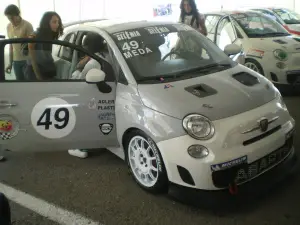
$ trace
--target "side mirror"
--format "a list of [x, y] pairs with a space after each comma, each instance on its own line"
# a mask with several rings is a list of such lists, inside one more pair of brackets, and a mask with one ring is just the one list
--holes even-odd
[[106, 75], [105, 74], [102, 70], [97, 69], [93, 68], [94, 69], [91, 69], [87, 72], [86, 77], [86, 82], [90, 84], [100, 83], [100, 82], [104, 81]]
[[237, 54], [241, 52], [242, 49], [243, 48], [235, 44], [228, 44], [230, 45], [226, 45], [224, 51], [225, 54], [229, 56]]

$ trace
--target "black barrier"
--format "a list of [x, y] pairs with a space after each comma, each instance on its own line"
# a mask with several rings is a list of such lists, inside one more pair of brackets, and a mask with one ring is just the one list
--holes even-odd
[[9, 204], [8, 200], [4, 194], [0, 192], [0, 224], [3, 225], [11, 225], [11, 213]]

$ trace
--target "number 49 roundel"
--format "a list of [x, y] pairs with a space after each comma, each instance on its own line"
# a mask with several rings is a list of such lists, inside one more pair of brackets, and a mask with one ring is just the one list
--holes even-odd
[[39, 134], [47, 138], [55, 139], [58, 138], [62, 138], [70, 134], [73, 130], [75, 126], [76, 122], [76, 115], [74, 110], [70, 104], [66, 101], [62, 99], [53, 97], [51, 97], [40, 100], [34, 107], [31, 114], [31, 121], [34, 128]]

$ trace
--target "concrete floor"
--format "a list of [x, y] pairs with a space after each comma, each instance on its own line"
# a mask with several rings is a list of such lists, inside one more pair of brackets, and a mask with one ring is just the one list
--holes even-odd
[[[128, 174], [127, 168], [124, 162], [107, 151], [103, 150], [84, 160], [69, 156], [66, 152], [31, 154], [25, 154], [6, 152], [8, 161], [0, 164], [0, 182], [73, 212], [77, 213], [106, 225], [140, 225], [149, 224], [180, 225], [184, 224], [219, 225], [239, 224], [250, 225], [284, 225], [298, 225], [300, 220], [300, 197], [299, 193], [300, 187], [300, 180], [299, 176], [282, 184], [267, 196], [250, 207], [244, 207], [234, 212], [210, 211], [192, 207], [173, 201], [167, 196], [155, 196], [142, 191]], [[16, 204], [11, 202], [14, 225], [57, 225], [54, 222]], [[286, 97], [285, 100], [291, 113], [298, 123], [300, 120], [300, 97]], [[298, 150], [300, 147], [299, 125], [295, 145]]]

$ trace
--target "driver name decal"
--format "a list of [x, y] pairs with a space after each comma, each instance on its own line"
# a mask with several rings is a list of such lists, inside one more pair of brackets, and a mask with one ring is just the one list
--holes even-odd
[[145, 28], [149, 33], [150, 34], [159, 34], [164, 33], [168, 33], [171, 31], [166, 27], [158, 27], [154, 26], [156, 27], [149, 27]]
[[118, 41], [127, 40], [129, 40], [136, 37], [140, 37], [142, 35], [137, 31], [126, 31], [122, 32], [115, 33], [113, 34], [117, 37]]
[[131, 41], [129, 42], [125, 42], [122, 46], [122, 48], [123, 54], [126, 59], [131, 58], [135, 56], [143, 55], [153, 52], [147, 47], [141, 48], [138, 43], [137, 41]]
[[40, 100], [34, 107], [31, 114], [31, 122], [35, 130], [41, 135], [47, 138], [56, 139], [65, 137], [71, 133], [75, 127], [76, 123], [76, 116], [75, 112], [73, 108], [73, 104], [68, 103], [66, 100], [60, 98], [54, 97], [51, 97]]

